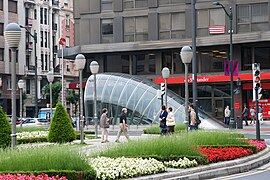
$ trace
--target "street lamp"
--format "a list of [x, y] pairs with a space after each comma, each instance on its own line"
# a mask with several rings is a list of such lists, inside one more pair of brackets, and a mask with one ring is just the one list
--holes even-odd
[[60, 38], [59, 41], [59, 45], [62, 45], [62, 51], [61, 60], [62, 60], [61, 64], [62, 72], [61, 70], [62, 85], [62, 97], [61, 95], [62, 99], [62, 104], [65, 108], [64, 99], [64, 58], [63, 60], [64, 52], [64, 46], [66, 42], [65, 38]]
[[52, 70], [48, 72], [47, 75], [47, 79], [50, 84], [50, 122], [52, 118], [52, 83], [54, 80], [54, 75], [53, 70]]
[[184, 124], [185, 123], [187, 127], [187, 133], [188, 131], [188, 125], [189, 121], [188, 106], [189, 98], [188, 81], [188, 64], [190, 64], [192, 59], [193, 53], [192, 49], [188, 46], [184, 46], [181, 50], [180, 54], [181, 56], [182, 62], [184, 63], [185, 67], [185, 120]]
[[165, 66], [162, 70], [162, 77], [164, 78], [165, 82], [165, 105], [167, 108], [167, 81], [170, 75], [170, 70], [166, 67]]
[[84, 142], [83, 131], [84, 118], [83, 117], [83, 98], [82, 81], [82, 70], [84, 69], [86, 61], [85, 56], [81, 54], [78, 54], [75, 59], [76, 68], [79, 70], [80, 86], [80, 136], [81, 144], [85, 143]]
[[230, 129], [234, 129], [236, 128], [236, 124], [234, 118], [234, 100], [233, 83], [233, 59], [232, 38], [232, 19], [233, 21], [232, 7], [229, 7], [229, 12], [225, 9], [224, 5], [219, 2], [213, 2], [213, 5], [220, 6], [222, 7], [225, 13], [229, 18], [230, 22], [230, 31], [229, 29], [230, 37], [230, 84], [231, 102], [231, 117], [230, 121], [229, 126]]
[[35, 64], [35, 73], [34, 71], [35, 75], [35, 115], [36, 119], [38, 115], [38, 90], [37, 86], [38, 82], [37, 73], [37, 34], [35, 30], [34, 29], [34, 34], [31, 33], [28, 29], [28, 28], [21, 25], [20, 24], [20, 28], [24, 28], [27, 32], [34, 40], [34, 48]]
[[18, 82], [18, 86], [20, 91], [20, 118], [22, 121], [23, 113], [23, 107], [22, 96], [22, 92], [25, 84], [23, 80], [21, 78]]
[[12, 69], [11, 67], [12, 75], [12, 135], [11, 133], [12, 141], [12, 147], [13, 149], [16, 145], [16, 81], [16, 51], [19, 45], [21, 37], [21, 30], [19, 25], [15, 23], [11, 23], [6, 26], [4, 33], [5, 42], [6, 42], [8, 47], [12, 50]]
[[90, 68], [91, 72], [94, 76], [94, 114], [95, 130], [95, 137], [97, 138], [98, 133], [97, 130], [97, 106], [96, 108], [97, 104], [97, 100], [96, 89], [96, 74], [98, 73], [99, 69], [99, 65], [96, 61], [92, 61], [90, 65]]

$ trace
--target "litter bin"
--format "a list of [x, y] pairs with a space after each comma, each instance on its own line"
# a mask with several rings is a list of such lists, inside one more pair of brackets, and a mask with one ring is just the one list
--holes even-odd
[[237, 128], [239, 129], [243, 129], [243, 121], [241, 117], [242, 116], [237, 116]]

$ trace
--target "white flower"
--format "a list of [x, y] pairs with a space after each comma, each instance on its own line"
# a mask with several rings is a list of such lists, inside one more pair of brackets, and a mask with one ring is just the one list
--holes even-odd
[[182, 160], [181, 157], [178, 161], [172, 160], [173, 161], [164, 162], [164, 164], [166, 167], [179, 168], [185, 168], [197, 166], [198, 164], [195, 159], [191, 161], [187, 158], [185, 156]]

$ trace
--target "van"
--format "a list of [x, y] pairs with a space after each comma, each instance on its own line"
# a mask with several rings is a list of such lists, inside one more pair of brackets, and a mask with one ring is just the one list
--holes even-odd
[[39, 110], [38, 117], [38, 118], [45, 119], [51, 119], [54, 114], [55, 110], [55, 108], [52, 108], [52, 116], [51, 114], [50, 116], [51, 108], [42, 108]]

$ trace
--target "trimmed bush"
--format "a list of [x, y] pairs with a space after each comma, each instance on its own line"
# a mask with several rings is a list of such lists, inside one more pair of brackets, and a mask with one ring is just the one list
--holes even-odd
[[56, 107], [56, 109], [52, 119], [51, 122], [48, 138], [48, 141], [51, 142], [61, 143], [70, 142], [74, 140], [75, 140], [76, 136], [71, 121], [67, 112], [61, 103], [58, 103]]
[[[152, 126], [145, 129], [143, 129], [144, 134], [159, 134], [161, 133], [159, 125], [152, 125]], [[185, 124], [181, 123], [177, 123], [174, 129], [175, 131], [175, 133], [180, 133], [186, 131], [186, 127]]]
[[5, 113], [3, 111], [1, 105], [0, 107], [0, 138], [1, 136], [0, 141], [0, 148], [5, 148], [10, 147], [11, 143], [11, 133], [12, 133], [11, 129], [11, 125], [9, 123], [8, 118], [7, 118]]

